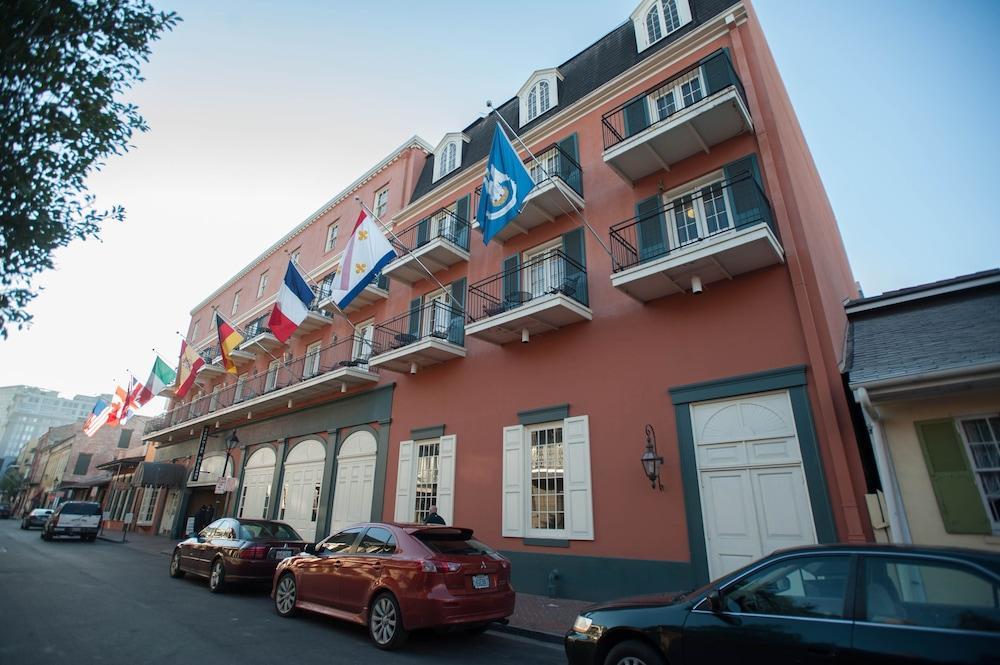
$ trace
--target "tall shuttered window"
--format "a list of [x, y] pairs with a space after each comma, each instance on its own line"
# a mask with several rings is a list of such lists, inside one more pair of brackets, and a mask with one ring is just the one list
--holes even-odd
[[565, 450], [563, 444], [563, 429], [561, 425], [544, 425], [529, 430], [530, 444], [531, 501], [530, 516], [531, 529], [554, 530], [561, 531], [565, 529], [565, 490], [564, 486], [565, 468]]
[[961, 420], [960, 429], [966, 445], [978, 487], [983, 497], [994, 532], [1000, 531], [1000, 416], [987, 417]]
[[415, 442], [416, 452], [416, 479], [414, 487], [414, 521], [422, 523], [430, 512], [430, 507], [437, 504], [439, 472], [439, 457], [440, 443], [438, 439]]

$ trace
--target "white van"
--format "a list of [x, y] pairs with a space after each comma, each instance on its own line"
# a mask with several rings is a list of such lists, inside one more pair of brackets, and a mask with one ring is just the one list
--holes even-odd
[[55, 536], [79, 536], [83, 541], [94, 542], [99, 529], [101, 517], [101, 506], [98, 502], [69, 501], [59, 506], [44, 525], [41, 534], [43, 540], [50, 540]]

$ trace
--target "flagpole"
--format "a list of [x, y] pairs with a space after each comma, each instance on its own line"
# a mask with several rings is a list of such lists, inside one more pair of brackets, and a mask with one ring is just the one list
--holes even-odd
[[[573, 210], [573, 213], [592, 234], [610, 258], [614, 269], [620, 268], [619, 264], [609, 248], [600, 236], [587, 220], [585, 214], [580, 211], [562, 188], [556, 186], [556, 188], [570, 205]], [[503, 125], [514, 137], [517, 141], [526, 151], [536, 166], [540, 169], [547, 179], [552, 177], [545, 167], [493, 105], [491, 101], [487, 101], [487, 105]], [[560, 205], [560, 209], [565, 213], [566, 211]], [[486, 194], [484, 191], [481, 196]]]
[[381, 226], [383, 230], [390, 234], [397, 244], [405, 250], [428, 275], [433, 282], [446, 294], [454, 309], [464, 314], [463, 308], [459, 307], [451, 293], [450, 289], [445, 287], [427, 267], [423, 263], [401, 240], [368, 206], [356, 195], [355, 199], [368, 214]]

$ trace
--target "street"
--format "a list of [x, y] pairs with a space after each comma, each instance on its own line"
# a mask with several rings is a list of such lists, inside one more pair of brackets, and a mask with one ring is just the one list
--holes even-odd
[[411, 662], [552, 664], [565, 662], [560, 646], [491, 631], [483, 635], [415, 633], [400, 652], [386, 653], [372, 647], [365, 628], [314, 615], [302, 614], [292, 619], [279, 618], [265, 588], [238, 588], [221, 595], [212, 595], [203, 580], [189, 576], [178, 581], [167, 577], [168, 557], [100, 540], [95, 543], [67, 540], [41, 541], [38, 530], [20, 531], [18, 520], [1, 520], [0, 529], [0, 663], [41, 665], [67, 663], [177, 664], [186, 661], [274, 665], [288, 660], [333, 663], [406, 663]]

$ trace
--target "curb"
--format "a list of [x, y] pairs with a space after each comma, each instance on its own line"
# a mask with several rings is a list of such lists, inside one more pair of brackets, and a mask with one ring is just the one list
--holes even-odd
[[563, 639], [562, 635], [526, 628], [511, 625], [495, 624], [490, 626], [490, 630], [494, 630], [549, 643], [562, 645]]
[[101, 535], [97, 535], [95, 539], [100, 540], [107, 542], [118, 544], [127, 544], [127, 541], [123, 542], [122, 540], [118, 539], [114, 539]]

